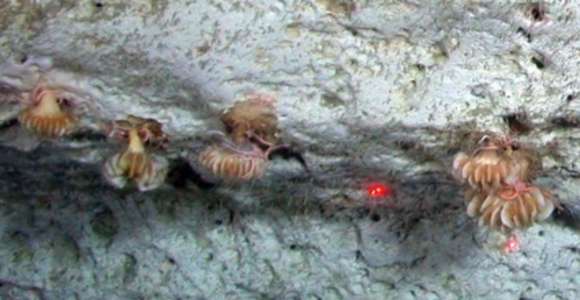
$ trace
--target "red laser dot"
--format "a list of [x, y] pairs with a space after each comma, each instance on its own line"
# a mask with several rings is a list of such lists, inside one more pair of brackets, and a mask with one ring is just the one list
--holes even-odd
[[388, 186], [381, 183], [371, 183], [367, 188], [367, 193], [369, 197], [376, 198], [389, 197], [392, 193], [392, 189]]
[[509, 253], [513, 253], [519, 251], [520, 249], [520, 245], [519, 241], [516, 236], [511, 236], [506, 242], [504, 247], [504, 251], [509, 254]]

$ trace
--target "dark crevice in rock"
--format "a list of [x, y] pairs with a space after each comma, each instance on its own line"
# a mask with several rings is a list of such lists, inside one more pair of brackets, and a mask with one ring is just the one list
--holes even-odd
[[170, 162], [170, 170], [167, 177], [166, 182], [172, 186], [177, 189], [185, 189], [189, 183], [193, 183], [198, 187], [203, 190], [209, 190], [216, 187], [216, 183], [211, 182], [205, 179], [202, 175], [195, 171], [187, 161], [183, 159], [179, 158]]
[[580, 230], [580, 206], [576, 203], [560, 203], [560, 208], [555, 209], [552, 215], [555, 222], [563, 225], [563, 226], [571, 228], [576, 230]]
[[511, 134], [518, 135], [524, 135], [529, 133], [533, 129], [531, 124], [530, 124], [526, 114], [524, 113], [512, 113], [503, 116], [503, 119], [509, 127]]

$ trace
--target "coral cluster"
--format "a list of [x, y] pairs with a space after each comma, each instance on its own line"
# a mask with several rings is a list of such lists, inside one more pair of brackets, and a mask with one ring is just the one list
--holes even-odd
[[[70, 134], [80, 127], [82, 108], [94, 108], [89, 97], [85, 98], [86, 94], [71, 83], [76, 79], [68, 73], [60, 73], [52, 68], [52, 59], [40, 57], [27, 57], [17, 61], [7, 61], [1, 65], [0, 91], [15, 96], [0, 98], [6, 102], [12, 102], [25, 106], [16, 117], [22, 127], [42, 138], [59, 138]], [[163, 184], [168, 171], [168, 163], [166, 159], [150, 152], [152, 148], [164, 148], [169, 140], [160, 123], [152, 119], [147, 119], [129, 115], [126, 119], [112, 122], [103, 129], [108, 136], [125, 141], [127, 145], [126, 149], [107, 160], [103, 169], [104, 176], [108, 182], [119, 188], [125, 187], [130, 180], [135, 182], [140, 191], [152, 190]]]
[[[197, 156], [199, 164], [212, 174], [225, 180], [239, 180], [244, 181], [262, 177], [269, 164], [270, 155], [277, 150], [289, 149], [287, 145], [279, 144], [279, 131], [274, 98], [263, 94], [251, 94], [236, 103], [221, 115], [221, 120], [225, 127], [225, 133], [219, 142], [210, 145]], [[26, 59], [16, 62], [8, 61], [2, 65], [4, 76], [0, 77], [0, 89], [18, 95], [16, 102], [24, 106], [16, 118], [23, 127], [42, 138], [59, 138], [70, 134], [80, 127], [82, 118], [77, 108], [82, 104], [88, 105], [83, 92], [69, 87], [69, 81], [75, 80], [52, 70], [52, 60], [40, 58]], [[168, 141], [160, 123], [155, 120], [130, 115], [125, 119], [112, 122], [103, 129], [108, 136], [126, 142], [126, 148], [106, 161], [103, 170], [104, 176], [109, 183], [119, 188], [123, 188], [132, 180], [141, 191], [154, 189], [163, 184], [168, 172], [168, 160], [153, 153], [154, 149], [164, 149]], [[282, 155], [287, 157], [294, 156], [305, 166], [304, 160], [300, 155], [290, 152]], [[13, 99], [8, 96], [1, 99]]]
[[221, 142], [210, 146], [200, 153], [198, 157], [199, 163], [214, 175], [229, 181], [236, 180], [244, 181], [262, 177], [269, 163], [269, 157], [272, 152], [287, 146], [278, 144], [278, 121], [275, 113], [274, 98], [265, 95], [253, 94], [236, 103], [222, 115], [221, 120], [226, 128], [227, 137], [223, 138]]
[[479, 219], [479, 224], [505, 232], [530, 226], [535, 222], [544, 220], [549, 217], [554, 209], [554, 202], [550, 194], [531, 183], [541, 168], [540, 161], [533, 151], [516, 146], [512, 141], [493, 137], [486, 136], [480, 141], [478, 146], [472, 153], [468, 154], [461, 152], [456, 155], [453, 164], [453, 173], [456, 178], [469, 185], [465, 195], [468, 215]]
[[163, 157], [153, 154], [149, 149], [163, 146], [167, 141], [167, 137], [162, 129], [162, 125], [153, 119], [145, 119], [130, 115], [127, 119], [114, 121], [107, 129], [109, 136], [125, 141], [128, 146], [121, 152], [116, 154], [106, 161], [103, 171], [104, 175], [108, 182], [117, 187], [122, 188], [126, 186], [129, 180], [134, 181], [140, 191], [146, 191], [155, 189], [164, 183], [166, 177], [168, 172], [168, 161]]

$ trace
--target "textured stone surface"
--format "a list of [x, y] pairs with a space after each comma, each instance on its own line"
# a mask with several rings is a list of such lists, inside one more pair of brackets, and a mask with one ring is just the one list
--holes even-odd
[[[2, 126], [0, 155], [0, 296], [17, 299], [332, 299], [578, 299], [580, 247], [574, 218], [558, 211], [561, 222], [548, 221], [520, 234], [523, 251], [505, 256], [498, 251], [503, 237], [480, 228], [466, 216], [460, 188], [449, 176], [451, 155], [471, 143], [470, 134], [489, 130], [509, 134], [514, 113], [532, 129], [518, 138], [541, 152], [545, 171], [537, 182], [549, 188], [572, 211], [580, 195], [578, 157], [578, 33], [580, 8], [574, 3], [555, 0], [541, 7], [522, 1], [387, 1], [376, 0], [151, 1], [43, 1], [0, 1], [0, 100]], [[101, 162], [119, 147], [94, 131], [102, 121], [134, 114], [163, 121], [172, 139], [166, 154], [175, 166], [187, 164], [213, 131], [222, 130], [218, 113], [250, 91], [276, 95], [283, 140], [302, 151], [313, 173], [307, 175], [296, 161], [275, 160], [264, 179], [245, 185], [219, 185], [213, 188], [177, 184], [186, 173], [173, 171], [173, 185], [145, 193], [108, 187], [100, 175]], [[40, 141], [10, 121], [21, 108], [14, 104], [15, 92], [30, 90], [41, 74], [53, 83], [72, 89], [85, 105], [86, 132], [58, 141]], [[369, 181], [388, 182], [395, 194], [384, 203], [369, 202], [362, 191]]]

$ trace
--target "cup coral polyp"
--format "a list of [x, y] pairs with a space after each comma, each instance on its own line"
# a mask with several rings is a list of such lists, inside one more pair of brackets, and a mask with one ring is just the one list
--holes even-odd
[[246, 142], [249, 132], [251, 132], [269, 143], [275, 144], [278, 139], [278, 121], [275, 109], [275, 99], [271, 96], [260, 94], [250, 94], [243, 100], [237, 102], [222, 115], [221, 120], [225, 126], [228, 133], [236, 144]]
[[210, 146], [200, 153], [199, 158], [200, 163], [215, 175], [226, 180], [249, 180], [262, 177], [268, 165], [268, 159], [266, 154], [256, 146], [249, 144], [250, 150], [244, 150], [240, 146], [232, 145], [214, 145]]
[[221, 120], [226, 128], [227, 137], [220, 143], [211, 145], [199, 154], [198, 160], [201, 165], [214, 175], [228, 181], [233, 181], [237, 180], [244, 181], [255, 179], [262, 177], [269, 163], [269, 156], [271, 152], [287, 146], [283, 145], [277, 145], [278, 139], [278, 121], [274, 105], [274, 98], [266, 95], [252, 94], [242, 101], [238, 101], [221, 116]]
[[540, 160], [533, 151], [515, 146], [511, 140], [485, 137], [471, 154], [461, 152], [456, 155], [453, 164], [453, 175], [463, 182], [467, 182], [469, 187], [465, 194], [468, 215], [479, 219], [479, 224], [498, 230], [506, 232], [531, 226], [535, 222], [544, 220], [549, 217], [554, 209], [554, 201], [547, 191], [535, 186], [531, 182], [541, 167]]
[[27, 107], [19, 114], [18, 119], [23, 126], [33, 132], [41, 136], [53, 138], [63, 136], [72, 132], [77, 124], [77, 120], [74, 115], [62, 107], [66, 100], [60, 97], [58, 91], [44, 88], [40, 86], [35, 88], [30, 97], [31, 106]]
[[460, 153], [456, 158], [454, 164], [454, 168], [459, 177], [465, 180], [473, 187], [485, 187], [487, 188], [500, 186], [501, 182], [507, 177], [510, 168], [508, 159], [496, 149], [484, 149], [470, 158], [465, 153]]
[[467, 208], [467, 212], [469, 216], [479, 219], [479, 224], [488, 226], [493, 229], [508, 231], [512, 229], [530, 227], [535, 221], [542, 221], [549, 217], [554, 209], [554, 205], [551, 199], [537, 187], [528, 185], [524, 183], [519, 183], [523, 186], [518, 187], [507, 185], [488, 193], [481, 191], [471, 191], [466, 194]]
[[155, 189], [162, 185], [168, 173], [168, 163], [165, 158], [149, 153], [147, 148], [147, 144], [160, 142], [160, 139], [166, 140], [166, 136], [161, 129], [161, 124], [151, 119], [145, 119], [133, 116], [131, 116], [126, 120], [121, 120], [114, 122], [110, 129], [109, 135], [122, 139], [126, 139], [128, 143], [127, 147], [124, 151], [113, 156], [105, 163], [104, 172], [105, 178], [113, 185], [119, 188], [125, 187], [129, 179], [133, 181], [137, 184], [139, 190], [144, 191]]

